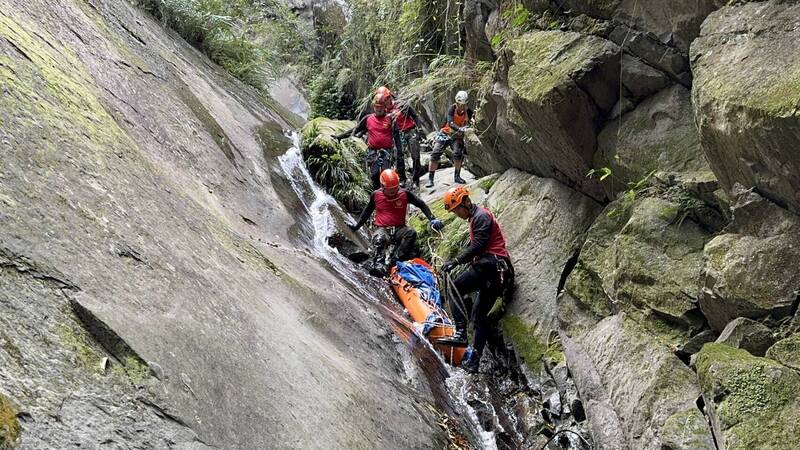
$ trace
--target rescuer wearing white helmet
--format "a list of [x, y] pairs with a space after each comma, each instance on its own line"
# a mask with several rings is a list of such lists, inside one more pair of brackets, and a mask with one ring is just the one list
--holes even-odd
[[434, 177], [444, 150], [449, 146], [453, 147], [454, 182], [464, 184], [465, 180], [460, 175], [463, 159], [466, 154], [466, 146], [464, 140], [464, 133], [468, 127], [473, 118], [473, 110], [467, 107], [468, 97], [468, 93], [462, 90], [457, 93], [455, 97], [455, 103], [451, 105], [447, 113], [446, 121], [437, 134], [435, 138], [436, 142], [432, 151], [429, 166], [429, 181], [426, 187], [433, 187], [434, 183]]

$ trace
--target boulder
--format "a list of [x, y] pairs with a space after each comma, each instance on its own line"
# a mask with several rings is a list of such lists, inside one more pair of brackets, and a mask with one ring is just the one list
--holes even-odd
[[495, 214], [503, 230], [516, 272], [516, 296], [509, 312], [518, 316], [534, 329], [537, 338], [546, 342], [551, 333], [557, 332], [556, 298], [562, 275], [569, 260], [581, 244], [583, 235], [600, 210], [599, 205], [592, 200], [554, 180], [540, 178], [515, 169], [509, 169], [492, 183], [486, 203]]
[[596, 135], [604, 116], [610, 112], [618, 99], [619, 61], [618, 46], [604, 39], [572, 32], [552, 31], [530, 32], [508, 42], [508, 51], [501, 55], [491, 94], [484, 99], [478, 118], [479, 128], [486, 130], [481, 136], [482, 148], [470, 154], [471, 170], [480, 176], [514, 167], [548, 178], [555, 178], [597, 200], [605, 199], [605, 194], [597, 181], [586, 178], [596, 147]]
[[740, 317], [730, 322], [722, 331], [716, 341], [716, 342], [743, 349], [756, 356], [763, 356], [767, 350], [775, 341], [772, 331], [764, 325], [758, 322], [746, 318]]
[[765, 356], [791, 368], [800, 371], [800, 334], [794, 334], [777, 342], [768, 349]]
[[575, 336], [561, 335], [567, 362], [586, 409], [587, 418], [598, 448], [622, 448], [655, 449], [668, 448], [715, 449], [711, 432], [696, 404], [701, 391], [694, 373], [656, 339], [643, 330], [637, 323], [622, 313], [604, 319], [581, 335]]
[[797, 269], [800, 259], [800, 218], [754, 193], [745, 191], [740, 193], [733, 210], [733, 220], [724, 232], [708, 242], [704, 250], [705, 266], [702, 279], [703, 293], [700, 300], [702, 310], [712, 328], [720, 332], [732, 320], [738, 317], [759, 318], [771, 315], [776, 318], [783, 318], [791, 313], [792, 305], [797, 301], [800, 282], [800, 274]]
[[637, 58], [626, 53], [621, 57], [621, 81], [623, 86], [634, 99], [638, 100], [649, 96], [663, 89], [670, 83], [670, 79], [661, 71], [654, 68]]
[[692, 90], [693, 103], [702, 145], [712, 169], [726, 190], [738, 182], [746, 188], [756, 188], [761, 195], [796, 212], [800, 212], [800, 159], [796, 156], [800, 140], [800, 54], [797, 50], [797, 43], [800, 38], [800, 25], [797, 21], [800, 7], [796, 2], [751, 2], [723, 8], [709, 16], [703, 25], [701, 35], [691, 46], [691, 55], [695, 79]]
[[676, 351], [681, 356], [687, 357], [699, 352], [703, 345], [707, 343], [714, 342], [718, 336], [718, 334], [712, 330], [703, 330], [677, 346]]
[[796, 431], [800, 425], [800, 399], [796, 396], [800, 385], [800, 373], [769, 359], [753, 356], [746, 351], [721, 344], [706, 344], [697, 356], [696, 367], [698, 376], [718, 447], [726, 449], [787, 449], [800, 447], [800, 435]]
[[598, 136], [598, 150], [595, 156], [595, 167], [609, 167], [613, 173], [606, 184], [610, 197], [628, 188], [629, 183], [636, 183], [653, 171], [658, 171], [676, 175], [684, 180], [701, 179], [711, 174], [701, 147], [694, 122], [689, 90], [680, 85], [674, 85], [641, 102], [636, 109], [609, 123]]
[[613, 20], [627, 25], [641, 31], [649, 32], [661, 43], [672, 46], [686, 54], [690, 44], [698, 34], [702, 23], [708, 14], [715, 10], [717, 1], [713, 0], [649, 0], [645, 5], [635, 0], [608, 0], [602, 1], [580, 0], [561, 0], [558, 2], [572, 9], [574, 13], [583, 13], [597, 18]]
[[576, 266], [567, 279], [564, 300], [560, 305], [563, 325], [571, 329], [577, 322], [573, 315], [577, 310], [584, 311], [598, 319], [622, 311], [635, 311], [650, 312], [665, 319], [671, 324], [681, 324], [684, 330], [698, 328], [702, 323], [697, 306], [697, 281], [702, 269], [702, 249], [709, 236], [697, 223], [683, 216], [681, 205], [660, 197], [645, 197], [637, 199], [623, 198], [610, 204], [591, 227]]

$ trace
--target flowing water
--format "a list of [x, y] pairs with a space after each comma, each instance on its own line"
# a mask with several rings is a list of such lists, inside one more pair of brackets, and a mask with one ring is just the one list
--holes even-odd
[[[531, 423], [541, 423], [539, 398], [546, 389], [531, 389], [522, 376], [491, 378], [491, 384], [485, 381], [486, 377], [469, 375], [462, 370], [450, 367], [405, 316], [385, 281], [365, 275], [363, 270], [330, 245], [328, 240], [346, 220], [352, 220], [333, 198], [316, 184], [304, 164], [297, 134], [291, 135], [294, 144], [287, 152], [278, 158], [283, 176], [304, 209], [312, 232], [306, 232], [302, 239], [312, 252], [367, 302], [379, 311], [395, 331], [401, 352], [407, 359], [404, 363], [409, 380], [418, 377], [419, 368], [423, 373], [434, 396], [433, 401], [443, 413], [460, 422], [461, 431], [474, 447], [487, 450], [521, 448], [541, 448], [542, 439], [531, 441], [530, 434]], [[547, 448], [584, 448], [575, 437]], [[528, 407], [522, 405], [527, 400]]]

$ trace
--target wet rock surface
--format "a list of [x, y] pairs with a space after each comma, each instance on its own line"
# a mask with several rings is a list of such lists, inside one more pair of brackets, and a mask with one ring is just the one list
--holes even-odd
[[0, 4], [0, 139], [3, 156], [0, 177], [3, 345], [0, 349], [0, 390], [19, 407], [19, 448], [62, 448], [66, 442], [85, 447], [109, 445], [132, 448], [441, 447], [447, 439], [426, 406], [425, 379], [417, 390], [404, 385], [405, 370], [388, 325], [359, 294], [315, 258], [303, 226], [309, 222], [276, 159], [292, 145], [282, 131], [293, 126], [292, 115], [267, 107], [259, 93], [243, 86], [144, 14], [124, 2], [22, 2], [3, 0]]

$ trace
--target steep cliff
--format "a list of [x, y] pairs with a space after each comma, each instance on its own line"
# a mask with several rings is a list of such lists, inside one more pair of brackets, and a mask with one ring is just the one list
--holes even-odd
[[327, 269], [308, 249], [313, 230], [276, 159], [293, 144], [283, 133], [295, 125], [294, 118], [218, 68], [151, 17], [125, 2], [2, 0], [0, 10], [0, 286], [0, 447], [41, 448], [116, 446], [128, 448], [441, 448], [445, 439], [428, 408], [424, 380], [418, 380], [419, 390], [408, 386], [404, 362], [388, 328], [364, 298]]

